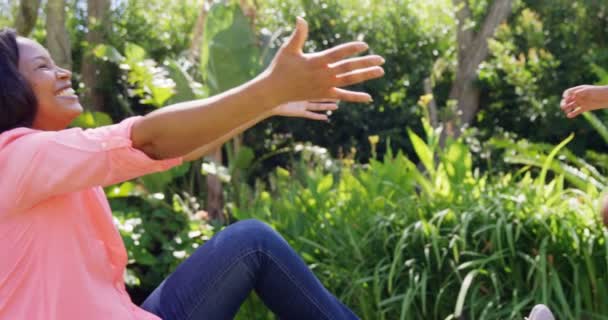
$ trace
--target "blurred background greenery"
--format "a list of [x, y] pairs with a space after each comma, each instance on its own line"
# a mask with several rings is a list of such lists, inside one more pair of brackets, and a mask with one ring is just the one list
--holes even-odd
[[[595, 0], [254, 0], [229, 1], [189, 0], [0, 0], [0, 26], [10, 26], [46, 45], [58, 64], [71, 68], [86, 111], [73, 125], [84, 127], [106, 125], [177, 102], [214, 95], [246, 81], [264, 69], [293, 26], [296, 15], [309, 21], [310, 35], [306, 50], [316, 51], [354, 39], [369, 42], [371, 52], [385, 56], [386, 77], [354, 87], [371, 93], [375, 102], [365, 105], [341, 104], [328, 123], [282, 118], [269, 119], [232, 140], [207, 158], [105, 189], [130, 256], [126, 279], [133, 300], [140, 303], [182, 260], [229, 222], [252, 217], [267, 222], [283, 234], [327, 286], [364, 319], [522, 319], [535, 303], [547, 303], [560, 319], [608, 319], [608, 241], [598, 213], [599, 200], [608, 182], [608, 114], [602, 111], [567, 121], [558, 106], [563, 90], [578, 84], [608, 84], [608, 2]], [[254, 295], [239, 312], [238, 319], [274, 319]]]

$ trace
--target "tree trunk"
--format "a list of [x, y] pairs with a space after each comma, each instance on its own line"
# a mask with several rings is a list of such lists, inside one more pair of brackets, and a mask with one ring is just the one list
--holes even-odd
[[252, 29], [255, 29], [256, 22], [257, 16], [257, 5], [255, 1], [253, 0], [239, 0], [239, 4], [241, 9], [242, 10], [244, 15], [249, 19], [250, 25]]
[[15, 28], [18, 34], [22, 36], [27, 37], [31, 32], [35, 26], [38, 17], [38, 13], [40, 6], [40, 0], [21, 0], [18, 9], [15, 21]]
[[479, 91], [474, 82], [477, 77], [477, 70], [479, 66], [489, 55], [488, 41], [494, 34], [497, 27], [511, 14], [513, 0], [494, 0], [480, 29], [477, 33], [470, 27], [469, 22], [472, 18], [468, 0], [453, 0], [455, 6], [458, 25], [457, 35], [458, 47], [458, 66], [454, 82], [448, 98], [457, 102], [456, 113], [446, 122], [446, 135], [458, 136], [461, 132], [461, 127], [471, 124], [479, 108]]
[[46, 32], [47, 30], [46, 47], [58, 66], [71, 70], [72, 66], [71, 49], [69, 35], [65, 25], [66, 11], [65, 12], [66, 7], [65, 0], [48, 0], [46, 8]]
[[92, 50], [99, 44], [104, 43], [103, 20], [108, 16], [110, 5], [110, 0], [88, 0], [87, 3], [87, 27], [88, 31], [86, 37], [87, 44], [83, 58], [81, 70], [82, 80], [85, 87], [83, 97], [83, 104], [95, 111], [103, 111], [103, 95], [99, 88], [99, 81], [101, 70], [98, 63], [96, 62]]
[[[208, 174], [206, 179], [207, 189], [207, 204], [206, 208], [209, 219], [224, 223], [226, 219], [223, 208], [224, 208], [223, 189], [222, 183], [217, 175]], [[198, 63], [199, 58], [202, 45], [207, 17], [211, 4], [206, 0], [203, 3], [197, 19], [196, 23], [192, 32], [193, 35], [191, 44], [188, 55], [188, 61], [194, 65]], [[208, 158], [217, 165], [222, 165], [222, 151], [220, 147], [219, 149], [214, 150]]]
[[[222, 222], [222, 223], [226, 221], [223, 209], [223, 189], [222, 184], [218, 176], [210, 174], [207, 177], [207, 211], [210, 219]], [[209, 158], [218, 166], [222, 164], [222, 153], [221, 148], [217, 148], [214, 152]]]
[[200, 56], [201, 46], [202, 46], [203, 38], [207, 16], [211, 5], [207, 0], [204, 0], [195, 25], [192, 34], [192, 40], [188, 55], [188, 61], [193, 64], [197, 63]]
[[[207, 188], [208, 196], [207, 209], [209, 216], [213, 219], [218, 219], [223, 222], [225, 221], [225, 217], [223, 213], [223, 189], [220, 181], [217, 176], [211, 175], [207, 175]], [[200, 48], [202, 41], [205, 21], [209, 7], [204, 3], [195, 27], [193, 41], [200, 39], [200, 42], [193, 42], [191, 53], [195, 52], [200, 55]], [[249, 19], [252, 27], [254, 27], [257, 14], [255, 5], [252, 1], [240, 0], [239, 4], [243, 12]], [[233, 145], [233, 154], [237, 155], [242, 144], [242, 134], [239, 134], [232, 139]], [[213, 152], [212, 160], [218, 164], [222, 164], [222, 156], [221, 147]]]
[[[252, 30], [255, 30], [255, 26], [257, 17], [257, 10], [256, 3], [252, 0], [239, 0], [239, 4], [241, 9], [243, 13], [249, 20], [250, 26]], [[243, 133], [242, 133], [235, 136], [232, 140], [233, 154], [236, 156], [239, 152], [243, 143]]]
[[432, 81], [430, 77], [426, 78], [423, 83], [425, 95], [429, 95], [433, 98], [429, 101], [428, 105], [429, 111], [429, 120], [431, 127], [436, 128], [438, 127], [438, 111], [435, 98], [434, 98]]

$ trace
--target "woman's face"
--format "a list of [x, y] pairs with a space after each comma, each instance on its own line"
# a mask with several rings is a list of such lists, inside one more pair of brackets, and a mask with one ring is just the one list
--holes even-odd
[[33, 129], [46, 130], [60, 130], [66, 128], [83, 110], [78, 98], [71, 86], [71, 72], [56, 66], [46, 49], [36, 42], [27, 38], [19, 37], [17, 40], [19, 51], [19, 63], [18, 67], [19, 71], [30, 84], [37, 99], [38, 104], [37, 109], [37, 113], [33, 125]]

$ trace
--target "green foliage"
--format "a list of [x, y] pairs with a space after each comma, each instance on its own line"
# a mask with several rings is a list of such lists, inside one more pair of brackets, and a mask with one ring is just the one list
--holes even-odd
[[[412, 1], [408, 0], [382, 1], [366, 1], [272, 0], [261, 4], [259, 26], [263, 30], [282, 30], [282, 40], [294, 26], [294, 16], [301, 15], [308, 21], [310, 32], [305, 51], [320, 51], [347, 41], [362, 40], [370, 44], [370, 53], [382, 54], [386, 60], [384, 77], [352, 88], [356, 90], [371, 92], [374, 103], [363, 105], [340, 102], [340, 111], [333, 113], [330, 124], [290, 119], [274, 119], [246, 133], [246, 138], [259, 156], [271, 152], [273, 147], [279, 149], [299, 141], [309, 141], [315, 145], [324, 145], [334, 157], [345, 157], [352, 148], [356, 149], [355, 159], [365, 162], [372, 153], [367, 142], [368, 136], [377, 135], [390, 139], [393, 148], [413, 152], [412, 147], [402, 129], [407, 126], [419, 129], [418, 117], [421, 111], [417, 104], [418, 97], [423, 94], [423, 80], [430, 76], [436, 60], [441, 59], [446, 64], [451, 63], [453, 52], [453, 19], [451, 1]], [[271, 158], [257, 173], [264, 174], [278, 164], [286, 164], [289, 159], [287, 155]], [[435, 93], [439, 96], [447, 96], [447, 87], [442, 83]], [[385, 144], [379, 144], [377, 152], [382, 155], [386, 150]]]
[[[606, 146], [602, 140], [595, 139], [596, 134], [585, 121], [565, 119], [559, 108], [562, 91], [570, 87], [581, 84], [592, 84], [602, 80], [602, 75], [597, 69], [608, 64], [608, 58], [605, 39], [608, 35], [608, 7], [605, 2], [591, 1], [558, 1], [523, 1], [517, 2], [516, 8], [507, 25], [501, 25], [495, 40], [491, 42], [492, 57], [485, 63], [479, 71], [482, 96], [482, 110], [479, 116], [478, 127], [486, 132], [488, 136], [506, 131], [515, 133], [530, 140], [551, 143], [557, 143], [572, 131], [578, 136], [570, 145], [571, 149], [579, 155], [590, 149], [606, 152]], [[601, 116], [602, 122], [607, 119]]]
[[126, 1], [117, 1], [114, 6], [108, 24], [113, 28], [106, 33], [109, 40], [108, 44], [116, 47], [122, 50], [125, 43], [137, 43], [149, 53], [151, 58], [157, 61], [162, 61], [169, 57], [175, 58], [189, 48], [191, 41], [191, 33], [201, 6], [201, 2], [196, 0], [169, 1], [163, 0], [130, 0]]
[[4, 1], [0, 1], [0, 28], [13, 25], [13, 16], [12, 12], [15, 11], [15, 3], [12, 2], [7, 0], [2, 0]]
[[237, 86], [251, 79], [259, 72], [261, 67], [260, 50], [255, 32], [252, 28], [251, 22], [243, 13], [239, 5], [235, 3], [230, 5], [216, 4], [211, 7], [206, 22], [204, 38], [201, 54], [201, 61], [200, 66], [203, 79], [209, 86], [212, 94], [217, 94]]
[[[545, 150], [547, 156], [536, 157], [542, 170], [540, 174], [530, 166], [514, 172], [490, 176], [482, 175], [472, 166], [471, 155], [464, 140], [448, 141], [443, 149], [437, 148], [435, 132], [428, 130], [425, 141], [412, 131], [408, 133], [423, 166], [417, 166], [402, 153], [387, 153], [382, 161], [373, 160], [366, 166], [352, 166], [345, 164], [339, 172], [327, 171], [323, 166], [304, 161], [297, 163], [291, 170], [279, 169], [272, 174], [266, 190], [258, 188], [249, 203], [233, 210], [237, 218], [255, 217], [270, 223], [284, 235], [332, 292], [336, 293], [364, 319], [441, 319], [465, 317], [471, 319], [522, 319], [536, 302], [551, 305], [558, 318], [603, 319], [608, 311], [602, 299], [608, 291], [608, 257], [607, 234], [597, 215], [597, 201], [602, 185], [584, 184], [582, 190], [568, 183], [570, 173], [553, 166], [567, 160], [579, 166], [584, 162], [562, 148], [571, 138], [558, 147]], [[249, 318], [262, 319], [263, 315], [247, 314]], [[520, 146], [515, 151], [526, 151], [530, 146]], [[584, 179], [596, 173], [588, 172]], [[577, 167], [583, 173], [587, 168]]]
[[119, 229], [128, 252], [129, 263], [125, 279], [132, 297], [136, 302], [140, 302], [169, 274], [200, 245], [213, 234], [213, 227], [201, 220], [195, 216], [196, 207], [191, 204], [189, 199], [173, 195], [173, 206], [168, 205], [164, 200], [164, 193], [148, 193], [132, 183], [128, 182], [119, 186], [111, 187], [107, 191], [112, 207], [115, 221]]
[[73, 121], [71, 125], [75, 127], [86, 128], [93, 128], [106, 125], [109, 125], [113, 123], [111, 118], [106, 113], [100, 112], [94, 112], [86, 111], [80, 115]]
[[174, 94], [173, 90], [175, 83], [169, 78], [166, 70], [158, 67], [155, 61], [151, 59], [146, 59], [146, 55], [145, 51], [142, 47], [128, 42], [125, 46], [125, 57], [123, 63], [120, 65], [121, 69], [128, 71], [127, 82], [133, 87], [132, 92], [133, 95], [142, 97], [141, 103], [160, 107]]

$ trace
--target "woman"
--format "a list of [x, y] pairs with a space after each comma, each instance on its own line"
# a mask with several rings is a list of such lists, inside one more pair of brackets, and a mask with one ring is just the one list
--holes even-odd
[[[71, 73], [55, 65], [45, 49], [33, 40], [15, 36], [9, 29], [0, 32], [0, 205], [0, 319], [53, 320], [161, 319], [228, 319], [234, 316], [243, 301], [253, 289], [274, 313], [284, 319], [356, 319], [355, 315], [327, 291], [287, 243], [268, 226], [253, 220], [239, 222], [228, 227], [202, 246], [157, 288], [140, 307], [132, 304], [122, 280], [128, 258], [122, 240], [112, 222], [110, 209], [101, 187], [153, 172], [165, 170], [186, 160], [195, 159], [256, 123], [272, 115], [286, 115], [325, 120], [326, 116], [311, 111], [334, 110], [336, 100], [370, 103], [371, 97], [366, 93], [349, 91], [340, 88], [383, 76], [382, 57], [373, 55], [349, 58], [368, 49], [364, 42], [352, 42], [317, 53], [303, 54], [302, 48], [307, 37], [307, 24], [298, 18], [295, 31], [264, 72], [250, 82], [214, 97], [168, 106], [142, 117], [129, 118], [118, 124], [84, 131], [78, 128], [65, 129], [83, 110], [71, 86]], [[334, 102], [319, 104], [289, 101], [330, 100]]]

